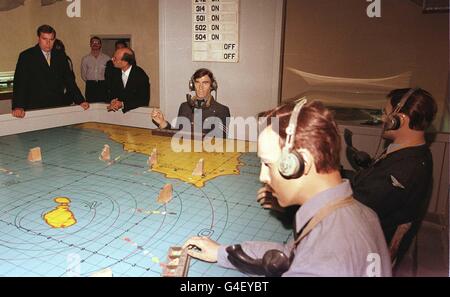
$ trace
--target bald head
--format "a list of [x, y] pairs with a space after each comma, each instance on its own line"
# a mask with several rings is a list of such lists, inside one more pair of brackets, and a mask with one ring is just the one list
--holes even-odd
[[133, 50], [129, 48], [121, 48], [117, 50], [116, 51], [113, 57], [113, 62], [115, 67], [124, 70], [128, 69], [131, 65], [135, 65], [136, 63], [135, 55]]

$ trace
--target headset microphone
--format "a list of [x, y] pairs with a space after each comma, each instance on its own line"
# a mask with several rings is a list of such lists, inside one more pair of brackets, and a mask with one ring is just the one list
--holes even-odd
[[186, 100], [190, 107], [191, 106], [194, 110], [194, 108], [201, 109], [205, 107], [207, 103], [207, 100], [203, 98], [192, 99], [192, 95], [190, 94], [186, 94]]

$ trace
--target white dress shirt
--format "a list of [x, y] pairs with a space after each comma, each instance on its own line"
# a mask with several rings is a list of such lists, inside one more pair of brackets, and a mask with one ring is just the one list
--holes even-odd
[[126, 71], [122, 71], [122, 79], [124, 88], [126, 88], [126, 87], [128, 80], [132, 67], [131, 65]]

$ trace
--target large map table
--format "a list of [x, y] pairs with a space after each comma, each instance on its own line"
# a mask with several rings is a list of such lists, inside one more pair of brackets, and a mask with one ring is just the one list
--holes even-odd
[[[114, 276], [160, 276], [170, 246], [181, 246], [190, 236], [208, 236], [224, 244], [238, 243], [247, 240], [264, 240], [284, 242], [289, 239], [291, 231], [287, 229], [256, 202], [255, 195], [261, 185], [258, 180], [260, 162], [255, 153], [175, 153], [170, 150], [169, 139], [152, 135], [148, 129], [93, 123], [80, 124], [0, 137], [0, 276], [89, 276], [104, 269], [110, 269]], [[189, 276], [241, 276], [240, 272], [224, 269], [214, 264], [191, 260], [189, 270]], [[46, 220], [52, 211], [63, 211], [71, 218], [71, 226], [57, 228]], [[162, 188], [169, 183], [173, 185], [173, 199], [166, 205], [158, 204], [156, 200]], [[29, 149], [40, 146], [42, 152], [43, 162], [32, 163], [27, 160]], [[205, 160], [205, 177], [192, 177], [191, 171], [201, 157]], [[149, 172], [147, 164], [148, 157], [155, 147], [158, 151], [158, 166]], [[99, 161], [99, 155], [105, 143], [111, 147], [111, 162]]]

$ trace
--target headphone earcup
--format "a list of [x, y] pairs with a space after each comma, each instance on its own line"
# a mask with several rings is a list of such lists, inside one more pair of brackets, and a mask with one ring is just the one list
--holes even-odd
[[214, 80], [211, 85], [211, 91], [217, 91], [218, 87], [218, 85], [216, 81], [217, 80]]
[[291, 151], [293, 152], [287, 153], [283, 152], [279, 162], [278, 169], [280, 175], [286, 179], [296, 179], [301, 177], [304, 173], [305, 167], [305, 163], [302, 155], [295, 150]]
[[401, 120], [399, 116], [395, 114], [388, 117], [385, 124], [385, 129], [386, 131], [393, 130], [397, 130], [400, 128], [401, 124]]
[[189, 81], [189, 90], [191, 91], [195, 91], [195, 84], [193, 79], [192, 77]]

